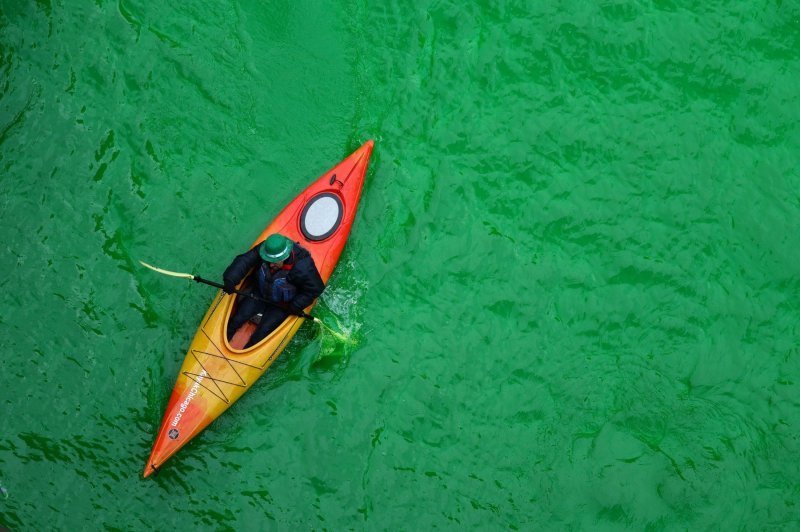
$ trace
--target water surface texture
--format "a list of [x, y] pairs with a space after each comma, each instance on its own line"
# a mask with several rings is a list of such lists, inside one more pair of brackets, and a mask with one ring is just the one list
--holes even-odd
[[[0, 216], [2, 220], [0, 475], [0, 524], [12, 529], [231, 530], [795, 530], [800, 528], [800, 362], [798, 348], [800, 305], [800, 4], [790, 1], [607, 1], [231, 2], [0, 0]], [[245, 397], [170, 461], [155, 480], [140, 478], [175, 377], [214, 289], [145, 271], [138, 260], [215, 279], [302, 188], [369, 138], [377, 141], [360, 209], [342, 260], [314, 313], [353, 338], [344, 344], [308, 322], [282, 356]]]

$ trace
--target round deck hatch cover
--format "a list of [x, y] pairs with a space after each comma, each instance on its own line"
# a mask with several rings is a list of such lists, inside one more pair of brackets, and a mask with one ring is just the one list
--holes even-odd
[[325, 192], [317, 195], [310, 200], [305, 206], [301, 215], [300, 222], [301, 229], [304, 235], [308, 240], [315, 241], [320, 241], [326, 239], [334, 233], [341, 223], [343, 214], [343, 205], [340, 198], [334, 194]]

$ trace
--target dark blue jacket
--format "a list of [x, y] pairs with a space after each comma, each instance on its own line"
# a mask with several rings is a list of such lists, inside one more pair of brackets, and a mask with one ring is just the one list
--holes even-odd
[[[323, 291], [325, 287], [318, 270], [309, 252], [295, 242], [292, 250], [292, 254], [285, 264], [292, 266], [285, 278], [296, 288], [296, 292], [292, 300], [288, 302], [289, 312], [298, 313], [312, 303]], [[223, 273], [223, 278], [225, 286], [236, 286], [251, 270], [255, 269], [255, 275], [264, 262], [258, 252], [258, 245], [245, 253], [238, 255]], [[261, 294], [265, 296], [269, 294]]]

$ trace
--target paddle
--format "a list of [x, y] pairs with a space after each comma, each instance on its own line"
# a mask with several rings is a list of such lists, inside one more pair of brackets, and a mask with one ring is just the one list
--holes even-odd
[[[224, 285], [189, 273], [174, 272], [156, 267], [142, 261], [138, 261], [144, 266], [159, 273], [170, 276], [188, 279], [200, 283], [206, 284], [224, 290]], [[287, 310], [278, 305], [255, 295], [237, 290], [232, 291], [239, 295], [251, 298], [258, 301], [263, 302], [271, 306]], [[297, 315], [303, 318], [308, 319], [325, 326], [321, 320], [301, 310]]]

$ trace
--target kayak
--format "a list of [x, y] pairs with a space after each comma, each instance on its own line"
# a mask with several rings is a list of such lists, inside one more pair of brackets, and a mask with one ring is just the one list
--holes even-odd
[[[229, 294], [219, 291], [204, 316], [185, 357], [144, 472], [144, 478], [155, 472], [173, 455], [239, 399], [271, 365], [287, 345], [304, 321], [302, 317], [290, 316], [261, 342], [243, 349], [257, 325], [247, 321], [228, 342], [226, 332], [228, 320], [238, 303], [236, 294]], [[374, 142], [370, 140], [311, 184], [284, 208], [259, 236], [251, 247], [257, 246], [271, 234], [279, 233], [293, 240], [309, 251], [326, 285], [336, 265], [352, 228]], [[237, 287], [240, 291], [249, 286], [256, 276], [250, 273]], [[309, 312], [316, 301], [304, 310]]]

